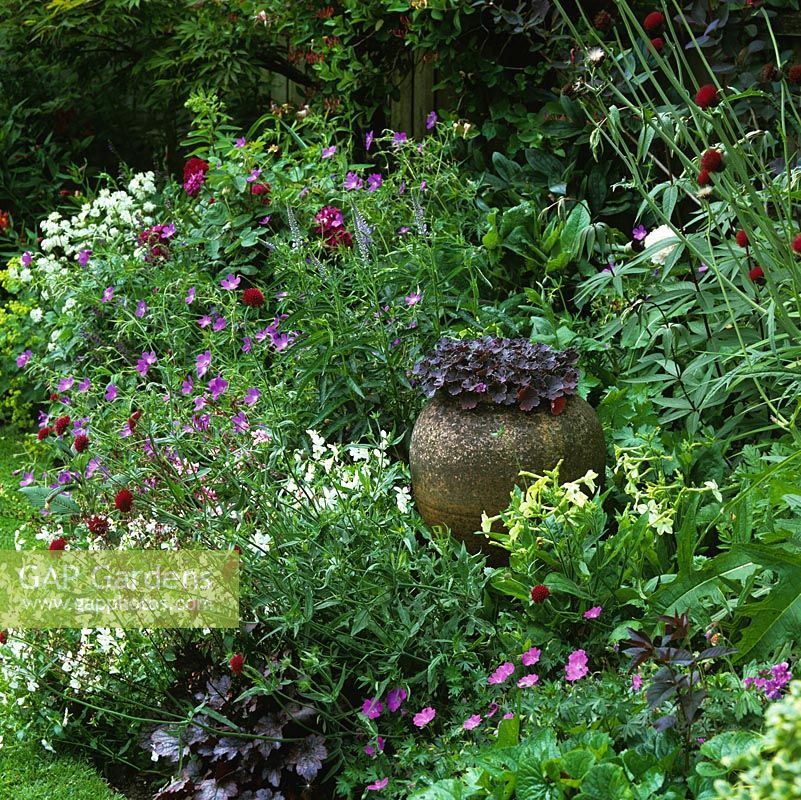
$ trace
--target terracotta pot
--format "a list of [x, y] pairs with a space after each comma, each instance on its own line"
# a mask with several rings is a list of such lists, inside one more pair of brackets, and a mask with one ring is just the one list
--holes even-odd
[[554, 417], [546, 408], [525, 412], [514, 406], [484, 405], [465, 411], [452, 399], [437, 395], [426, 403], [413, 428], [410, 447], [410, 467], [415, 504], [428, 525], [445, 525], [474, 553], [482, 551], [491, 555], [496, 563], [506, 560], [506, 553], [475, 532], [480, 530], [482, 511], [493, 517], [509, 505], [511, 492], [515, 484], [524, 486], [518, 472], [525, 471], [541, 474], [561, 461], [560, 480], [576, 480], [592, 468], [603, 479], [606, 453], [602, 427], [594, 409], [578, 396], [569, 397], [562, 413]]

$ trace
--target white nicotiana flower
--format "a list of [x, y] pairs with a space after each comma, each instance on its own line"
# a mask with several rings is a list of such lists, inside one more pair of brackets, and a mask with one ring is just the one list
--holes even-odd
[[408, 487], [393, 487], [396, 495], [396, 504], [399, 511], [403, 514], [408, 513], [409, 507], [411, 500], [411, 495]]
[[[677, 235], [669, 225], [662, 225], [648, 233], [644, 240], [644, 244], [646, 249], [653, 247], [667, 240], [677, 240]], [[655, 264], [664, 265], [667, 259], [678, 245], [678, 241], [674, 241], [673, 243], [657, 251], [651, 255], [651, 261]]]
[[32, 309], [29, 313], [30, 319], [35, 323], [40, 323], [43, 317], [43, 313], [42, 309], [37, 307]]

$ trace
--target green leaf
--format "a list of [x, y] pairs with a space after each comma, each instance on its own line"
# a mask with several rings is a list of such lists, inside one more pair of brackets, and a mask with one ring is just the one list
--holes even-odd
[[586, 206], [582, 203], [578, 203], [571, 211], [566, 220], [561, 234], [561, 238], [563, 249], [571, 254], [571, 257], [575, 259], [579, 254], [581, 250], [583, 241], [582, 236], [590, 225], [591, 219], [590, 213]]
[[587, 773], [582, 784], [580, 793], [576, 796], [575, 800], [597, 800], [601, 797], [605, 800], [634, 800], [634, 796], [629, 782], [622, 767], [616, 764], [604, 763], [595, 766]]
[[81, 510], [79, 505], [70, 497], [64, 494], [46, 487], [31, 486], [22, 488], [20, 490], [34, 507], [40, 509], [46, 508], [54, 515], [66, 515], [79, 514]]
[[506, 748], [516, 746], [519, 742], [519, 734], [520, 722], [519, 717], [516, 716], [510, 719], [503, 719], [499, 725], [496, 744], [497, 748]]
[[560, 753], [553, 730], [546, 729], [538, 732], [528, 740], [518, 768], [516, 800], [561, 800], [564, 796], [563, 790], [550, 779], [548, 766], [558, 759]]

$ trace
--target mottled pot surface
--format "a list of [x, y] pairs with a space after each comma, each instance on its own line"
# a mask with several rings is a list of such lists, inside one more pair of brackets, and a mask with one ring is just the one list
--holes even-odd
[[466, 544], [470, 552], [477, 552], [485, 540], [472, 534], [481, 528], [481, 511], [493, 517], [509, 505], [510, 494], [522, 470], [539, 474], [554, 468], [561, 459], [560, 480], [576, 480], [592, 468], [602, 479], [605, 465], [605, 446], [602, 427], [592, 407], [578, 396], [570, 396], [561, 415], [553, 416], [547, 408], [524, 412], [516, 407], [485, 405], [472, 410], [462, 410], [455, 401], [445, 397], [435, 396], [424, 407], [413, 428], [410, 450], [410, 467], [415, 500], [418, 510], [429, 525], [445, 525]]

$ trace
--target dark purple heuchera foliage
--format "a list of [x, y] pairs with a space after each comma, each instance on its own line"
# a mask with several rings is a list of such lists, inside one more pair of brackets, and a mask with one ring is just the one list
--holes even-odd
[[578, 360], [578, 352], [574, 349], [556, 351], [544, 344], [536, 344], [524, 339], [508, 339], [486, 337], [476, 340], [441, 339], [432, 354], [417, 363], [411, 371], [414, 385], [419, 386], [428, 398], [438, 391], [455, 398], [463, 409], [472, 409], [481, 404], [517, 405], [523, 412], [576, 393], [579, 374], [575, 366]]
[[[211, 716], [199, 713], [188, 726], [161, 726], [152, 731], [145, 744], [155, 762], [161, 759], [181, 766], [181, 774], [156, 795], [155, 800], [286, 800], [281, 790], [314, 781], [328, 755], [323, 736], [308, 732], [317, 714], [312, 707], [290, 702], [284, 707], [273, 704], [268, 695], [256, 694], [239, 699], [241, 687], [227, 675], [209, 680], [205, 691], [194, 695], [201, 705], [233, 722], [237, 728], [230, 728]], [[291, 694], [292, 686], [282, 686], [282, 694]], [[240, 733], [261, 738], [242, 738], [236, 734]], [[271, 671], [267, 668], [264, 675], [269, 678]]]

